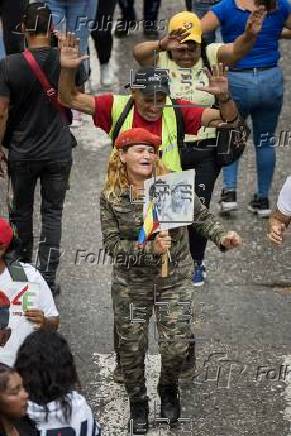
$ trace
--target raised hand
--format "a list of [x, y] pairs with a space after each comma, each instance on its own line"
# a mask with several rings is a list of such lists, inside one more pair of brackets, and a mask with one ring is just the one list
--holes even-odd
[[207, 92], [219, 98], [228, 95], [229, 91], [227, 74], [228, 70], [228, 67], [226, 67], [221, 63], [213, 66], [212, 75], [209, 70], [205, 69], [207, 75], [209, 80], [209, 86], [199, 86], [195, 89]]
[[180, 47], [186, 37], [190, 35], [190, 33], [185, 29], [179, 29], [172, 31], [171, 34], [166, 35], [165, 37], [160, 40], [160, 45], [163, 50], [167, 51]]
[[67, 35], [59, 35], [58, 37], [59, 41], [60, 57], [61, 66], [64, 68], [73, 69], [77, 69], [80, 65], [82, 61], [89, 58], [89, 56], [80, 55], [79, 48], [79, 41], [73, 33], [67, 33]]
[[252, 36], [257, 36], [261, 30], [262, 28], [263, 22], [267, 14], [267, 12], [265, 6], [261, 5], [257, 7], [257, 9], [252, 12], [249, 17], [246, 24], [245, 31], [248, 34]]

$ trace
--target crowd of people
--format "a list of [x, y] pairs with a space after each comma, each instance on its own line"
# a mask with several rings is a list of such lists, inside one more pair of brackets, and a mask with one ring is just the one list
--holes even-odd
[[[175, 425], [181, 415], [179, 378], [191, 380], [195, 374], [195, 334], [192, 321], [194, 286], [203, 286], [206, 278], [205, 250], [208, 239], [222, 252], [240, 247], [242, 240], [236, 232], [225, 228], [208, 209], [218, 176], [223, 170], [224, 182], [220, 203], [221, 214], [237, 210], [237, 187], [238, 164], [248, 138], [247, 117], [252, 119], [253, 142], [256, 152], [258, 186], [249, 204], [249, 210], [261, 217], [269, 217], [268, 239], [281, 246], [291, 219], [291, 176], [287, 179], [278, 197], [277, 206], [272, 212], [269, 202], [269, 193], [275, 168], [276, 151], [273, 142], [283, 100], [283, 77], [279, 65], [278, 38], [291, 38], [291, 8], [287, 1], [223, 0], [211, 2], [186, 1], [185, 10], [165, 19], [168, 25], [162, 35], [158, 23], [160, 0], [144, 1], [142, 28], [145, 41], [134, 46], [132, 55], [140, 66], [122, 95], [103, 94], [96, 96], [84, 92], [90, 72], [88, 37], [92, 35], [100, 63], [100, 85], [107, 87], [115, 81], [109, 63], [114, 38], [127, 38], [138, 20], [133, 0], [119, 0], [121, 17], [113, 28], [113, 18], [116, 0], [82, 1], [50, 0], [19, 3], [17, 24], [6, 0], [1, 5], [6, 55], [0, 62], [0, 176], [8, 183], [8, 220], [0, 217], [0, 435], [101, 435], [101, 427], [82, 393], [73, 355], [65, 338], [57, 332], [60, 316], [54, 299], [62, 291], [57, 279], [62, 231], [62, 214], [71, 171], [73, 150], [77, 143], [72, 125], [82, 112], [91, 115], [95, 126], [109, 134], [112, 146], [99, 206], [103, 244], [107, 254], [114, 260], [111, 287], [114, 321], [113, 337], [116, 362], [113, 381], [123, 384], [128, 395], [130, 410], [128, 429], [131, 434], [146, 434], [149, 427], [149, 404], [145, 376], [145, 357], [148, 347], [148, 325], [154, 311], [156, 316], [161, 358], [161, 371], [157, 388], [161, 401], [160, 416], [171, 425]], [[132, 196], [141, 199], [146, 185], [151, 178], [183, 174], [189, 170], [195, 170], [192, 220], [164, 229], [158, 221], [154, 184], [150, 195], [151, 207], [145, 215], [143, 201], [132, 201]], [[34, 263], [33, 215], [35, 188], [39, 180], [41, 197], [41, 234]], [[123, 256], [134, 256], [140, 260], [133, 264], [118, 262]], [[181, 198], [181, 180], [173, 191]], [[215, 31], [221, 29], [222, 40], [216, 42]], [[132, 321], [132, 306], [139, 322]]]

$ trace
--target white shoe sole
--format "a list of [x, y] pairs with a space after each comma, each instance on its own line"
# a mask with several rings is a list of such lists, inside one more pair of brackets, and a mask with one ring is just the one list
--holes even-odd
[[204, 280], [200, 282], [196, 283], [195, 283], [192, 281], [193, 286], [198, 287], [204, 286], [205, 284], [206, 279], [207, 275], [207, 272], [204, 272], [203, 274], [203, 278]]
[[220, 204], [220, 208], [221, 212], [226, 212], [238, 210], [238, 203], [236, 202], [221, 202]]
[[257, 213], [259, 217], [264, 218], [268, 218], [271, 214], [271, 210], [259, 210]]
[[197, 283], [192, 282], [193, 284], [193, 286], [198, 287], [204, 286], [205, 285], [205, 281]]
[[259, 216], [257, 217], [263, 218], [267, 218], [271, 215], [271, 211], [270, 209], [262, 210], [255, 209], [251, 206], [248, 206], [248, 211], [253, 212], [251, 213], [256, 214]]

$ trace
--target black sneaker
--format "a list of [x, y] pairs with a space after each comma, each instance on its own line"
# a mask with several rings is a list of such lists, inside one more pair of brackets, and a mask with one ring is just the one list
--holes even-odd
[[221, 195], [219, 203], [220, 205], [220, 210], [222, 213], [227, 212], [234, 211], [238, 209], [237, 196], [237, 195], [236, 191], [234, 191], [228, 190], [224, 188], [221, 192]]
[[260, 197], [259, 198], [257, 194], [254, 194], [253, 198], [250, 202], [248, 206], [248, 210], [253, 213], [258, 215], [259, 217], [263, 218], [267, 218], [269, 217], [271, 213], [271, 209], [269, 207], [269, 201], [267, 197]]
[[114, 36], [117, 38], [124, 38], [128, 36], [129, 32], [129, 25], [128, 21], [122, 20], [123, 19], [119, 19], [114, 31]]
[[158, 393], [161, 398], [161, 417], [167, 419], [170, 425], [176, 423], [181, 414], [180, 396], [177, 384], [166, 385], [162, 385], [158, 384]]
[[147, 399], [141, 399], [139, 400], [134, 400], [130, 401], [130, 418], [128, 424], [128, 430], [130, 435], [143, 435], [147, 433], [148, 429], [148, 423], [149, 407]]

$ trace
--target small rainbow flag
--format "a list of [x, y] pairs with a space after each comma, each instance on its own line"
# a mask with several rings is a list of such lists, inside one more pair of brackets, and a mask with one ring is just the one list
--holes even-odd
[[143, 226], [140, 230], [138, 240], [138, 244], [143, 245], [149, 238], [156, 229], [158, 229], [159, 225], [157, 209], [155, 203], [152, 199], [148, 204], [146, 215], [145, 214]]

